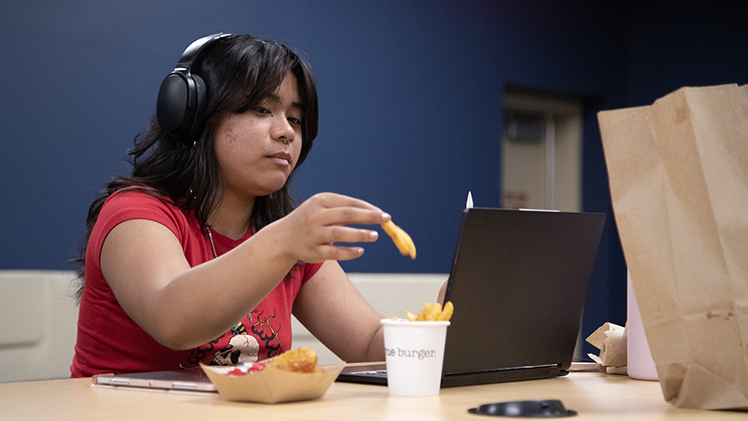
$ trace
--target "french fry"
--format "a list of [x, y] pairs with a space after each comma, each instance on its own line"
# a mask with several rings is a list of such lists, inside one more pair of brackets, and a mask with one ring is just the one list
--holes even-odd
[[453, 313], [454, 308], [452, 303], [449, 300], [444, 306], [443, 310], [442, 310], [437, 319], [437, 321], [449, 321]]
[[424, 309], [415, 314], [411, 313], [410, 311], [406, 311], [407, 320], [412, 322], [417, 321], [448, 321], [450, 320], [454, 310], [453, 304], [450, 302], [445, 303], [444, 308], [438, 303], [434, 303], [434, 304], [426, 302], [424, 305]]
[[437, 303], [436, 304], [426, 303], [425, 304], [425, 308], [426, 312], [425, 317], [425, 321], [435, 321], [437, 316], [441, 313], [441, 305]]
[[406, 311], [406, 314], [408, 321], [415, 321], [417, 320], [417, 316], [412, 313], [408, 311]]
[[409, 255], [412, 259], [416, 259], [416, 249], [412, 238], [402, 229], [391, 221], [381, 224], [384, 231], [390, 236], [402, 255]]

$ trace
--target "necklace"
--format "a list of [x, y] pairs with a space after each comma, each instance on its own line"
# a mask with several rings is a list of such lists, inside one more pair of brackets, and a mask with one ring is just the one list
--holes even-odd
[[206, 223], [206, 227], [208, 232], [209, 238], [211, 245], [214, 258], [217, 258], [216, 248], [215, 247], [211, 229], [210, 228]]
[[[211, 245], [212, 251], [215, 259], [216, 257], [217, 259], [217, 254], [212, 233], [210, 226], [206, 224], [206, 228], [208, 232], [209, 238]], [[255, 229], [253, 224], [249, 226], [252, 230], [253, 235], [255, 233]]]

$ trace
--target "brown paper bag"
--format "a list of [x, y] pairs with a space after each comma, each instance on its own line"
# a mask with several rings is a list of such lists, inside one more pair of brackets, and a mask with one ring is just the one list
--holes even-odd
[[665, 400], [678, 407], [708, 409], [748, 409], [748, 86], [724, 85], [718, 86], [680, 89], [658, 100], [651, 106], [600, 112], [598, 116], [608, 169], [614, 213], [646, 333]]

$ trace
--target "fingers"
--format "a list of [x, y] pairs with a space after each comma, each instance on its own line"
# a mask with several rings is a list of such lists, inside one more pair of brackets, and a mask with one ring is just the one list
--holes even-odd
[[321, 209], [317, 215], [318, 221], [321, 225], [330, 226], [341, 226], [357, 224], [362, 225], [379, 225], [391, 219], [390, 216], [380, 210], [366, 210], [358, 208], [346, 207], [337, 207], [331, 208]]
[[445, 300], [446, 290], [448, 285], [448, 281], [445, 281], [441, 287], [438, 293], [437, 301], [438, 303], [443, 305]]
[[351, 197], [332, 193], [319, 193], [308, 199], [281, 222], [290, 252], [303, 261], [342, 260], [350, 260], [361, 256], [364, 252], [363, 247], [342, 245], [338, 243], [365, 243], [377, 241], [379, 235], [378, 230], [355, 227], [355, 225], [380, 225], [390, 221], [391, 217], [381, 209], [365, 201]]
[[326, 260], [335, 260], [339, 261], [352, 260], [361, 256], [364, 254], [364, 249], [361, 247], [346, 247], [334, 245], [322, 246], [322, 253], [326, 256]]
[[387, 222], [391, 217], [379, 208], [365, 201], [351, 197], [332, 193], [321, 193], [311, 197], [308, 201], [311, 206], [315, 206], [324, 210], [322, 213], [325, 219], [324, 224], [329, 225], [366, 224], [381, 224]]
[[334, 225], [326, 227], [323, 231], [321, 241], [328, 244], [340, 242], [350, 243], [363, 242], [373, 242], [377, 240], [380, 234], [377, 231]]
[[332, 193], [326, 192], [328, 193], [320, 193], [316, 194], [309, 199], [309, 201], [319, 201], [323, 206], [328, 208], [344, 206], [355, 207], [372, 210], [377, 210], [382, 211], [379, 208], [365, 201], [349, 196]]

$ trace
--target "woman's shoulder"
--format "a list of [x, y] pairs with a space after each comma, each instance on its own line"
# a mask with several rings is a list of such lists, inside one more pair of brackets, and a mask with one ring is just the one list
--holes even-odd
[[142, 204], [143, 205], [154, 205], [163, 204], [164, 206], [177, 208], [176, 206], [170, 198], [159, 193], [154, 189], [146, 187], [127, 187], [116, 191], [107, 198], [104, 205], [130, 206]]
[[160, 194], [154, 189], [135, 187], [128, 187], [115, 192], [108, 197], [101, 210], [98, 221], [108, 221], [107, 225], [113, 226], [128, 219], [147, 219], [159, 222], [174, 230], [179, 230], [180, 225], [185, 228], [191, 224], [192, 213], [183, 211], [169, 198]]

